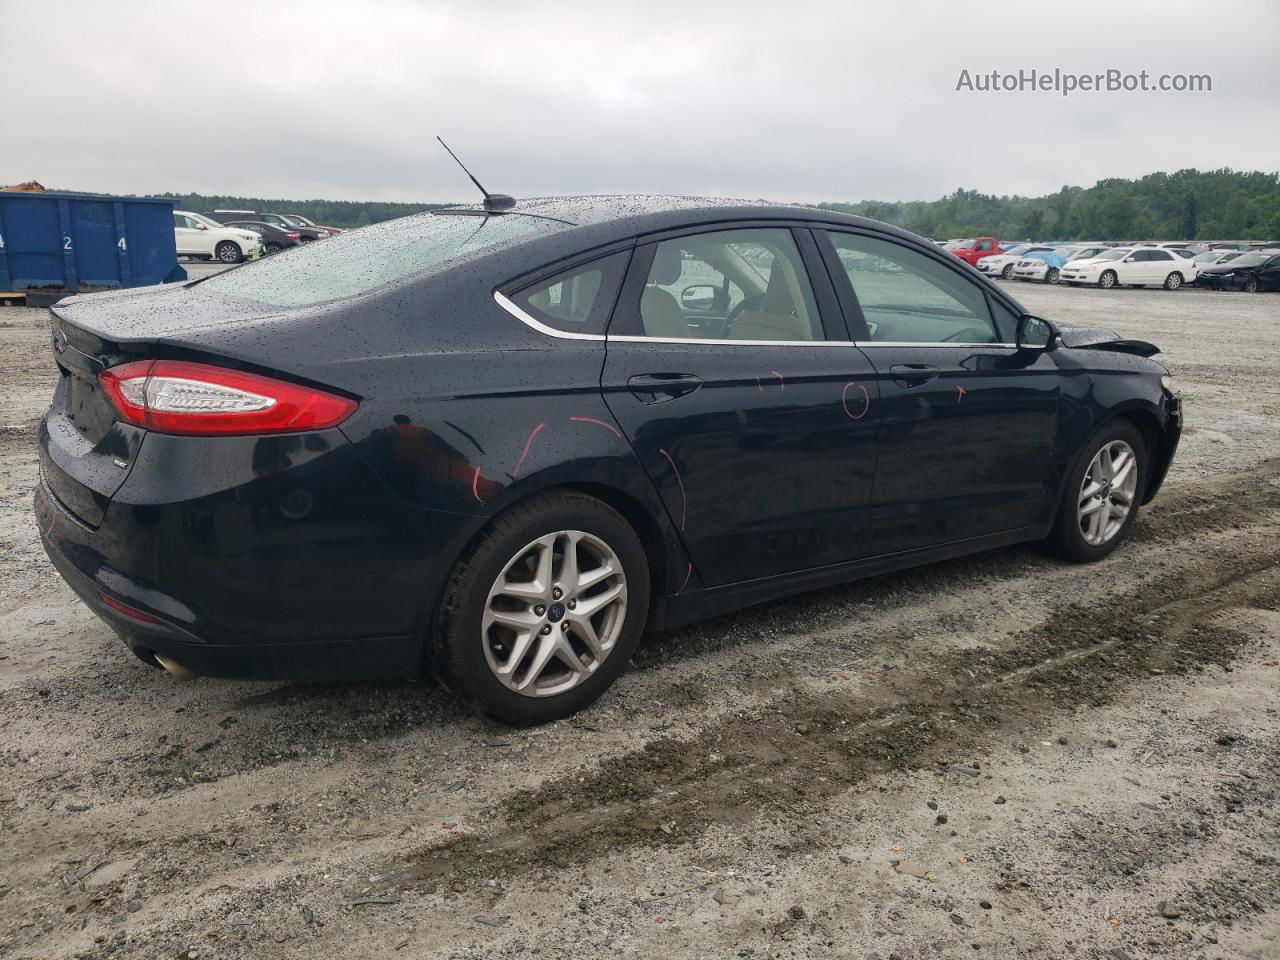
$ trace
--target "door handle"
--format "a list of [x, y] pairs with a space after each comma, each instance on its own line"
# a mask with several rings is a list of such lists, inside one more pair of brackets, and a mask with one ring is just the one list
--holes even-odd
[[893, 379], [898, 385], [907, 388], [921, 385], [937, 377], [939, 373], [938, 368], [925, 364], [898, 364], [891, 367], [890, 372]]
[[660, 373], [631, 376], [628, 380], [628, 388], [642, 403], [657, 403], [675, 399], [693, 392], [702, 385], [702, 380], [693, 374]]

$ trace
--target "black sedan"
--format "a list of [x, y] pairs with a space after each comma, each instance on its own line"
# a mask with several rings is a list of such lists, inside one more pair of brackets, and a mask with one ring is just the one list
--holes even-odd
[[225, 221], [224, 226], [250, 230], [259, 234], [262, 238], [264, 250], [268, 253], [274, 253], [301, 244], [301, 238], [296, 230], [289, 230], [265, 222], [248, 220]]
[[1266, 253], [1243, 253], [1231, 259], [1201, 269], [1195, 281], [1196, 285], [1213, 289], [1253, 292], [1280, 290], [1280, 254]]
[[508, 210], [450, 208], [380, 224], [188, 284], [71, 297], [53, 308], [53, 357], [62, 375], [39, 435], [41, 475], [34, 505], [45, 550], [66, 580], [144, 662], [178, 673], [260, 678], [416, 677], [429, 670], [482, 712], [518, 725], [554, 720], [590, 704], [622, 673], [645, 629], [662, 630], [796, 592], [1020, 542], [1046, 540], [1065, 559], [1096, 562], [1114, 550], [1160, 487], [1180, 437], [1181, 406], [1153, 345], [1036, 318], [968, 265], [916, 236], [876, 222], [808, 208], [623, 197], [520, 201]]

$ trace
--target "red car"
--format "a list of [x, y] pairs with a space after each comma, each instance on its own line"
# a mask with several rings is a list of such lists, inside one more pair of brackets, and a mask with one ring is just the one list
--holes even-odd
[[971, 265], [976, 266], [978, 260], [1000, 252], [999, 242], [996, 237], [987, 236], [974, 238], [965, 241], [960, 245], [949, 250], [955, 255]]

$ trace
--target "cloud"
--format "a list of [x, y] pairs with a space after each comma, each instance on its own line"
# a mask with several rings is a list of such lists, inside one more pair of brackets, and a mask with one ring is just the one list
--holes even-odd
[[[1042, 193], [1098, 179], [1189, 167], [1274, 168], [1280, 153], [1280, 125], [1273, 122], [1280, 86], [1280, 4], [1237, 0], [1225, 8], [1168, 0], [1158, 6], [1082, 0], [1066, 5], [1005, 5], [981, 9], [958, 3], [739, 2], [554, 3], [286, 2], [266, 4], [25, 4], [6, 10], [0, 96], [5, 123], [0, 182], [37, 178], [46, 184], [108, 192], [194, 191], [269, 197], [431, 201], [466, 198], [470, 187], [433, 139], [443, 134], [488, 188], [523, 195], [606, 192], [689, 193], [796, 200], [932, 198], [962, 186], [994, 193]], [[1211, 74], [1212, 93], [979, 94], [954, 90], [962, 68], [972, 73], [1056, 68], [1081, 73], [1105, 70]]]

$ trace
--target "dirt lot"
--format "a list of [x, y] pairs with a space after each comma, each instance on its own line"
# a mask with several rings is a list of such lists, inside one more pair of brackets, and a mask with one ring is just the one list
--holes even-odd
[[1280, 338], [1280, 296], [1016, 287], [1027, 307], [1064, 322], [1099, 324], [1160, 344], [1186, 395], [1188, 430], [1163, 495], [1141, 517], [1133, 540], [1101, 566], [1069, 567], [1022, 547], [815, 593], [649, 640], [617, 690], [579, 718], [521, 733], [476, 720], [432, 684], [317, 686], [200, 681], [183, 685], [140, 665], [59, 581], [39, 548], [28, 505], [35, 477], [34, 430], [54, 379], [42, 313], [0, 309], [0, 956], [31, 958], [824, 957], [1280, 958]]

